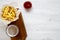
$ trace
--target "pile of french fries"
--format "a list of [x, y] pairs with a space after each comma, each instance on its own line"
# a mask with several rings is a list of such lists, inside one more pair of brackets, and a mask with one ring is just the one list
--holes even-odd
[[14, 20], [16, 16], [16, 9], [14, 7], [10, 6], [6, 6], [2, 8], [2, 19], [7, 20]]

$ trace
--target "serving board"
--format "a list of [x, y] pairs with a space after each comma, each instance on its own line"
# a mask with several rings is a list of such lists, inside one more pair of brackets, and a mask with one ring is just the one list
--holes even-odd
[[14, 25], [18, 26], [19, 30], [19, 34], [17, 36], [13, 37], [11, 37], [11, 40], [26, 40], [27, 35], [25, 27], [22, 16], [21, 12], [19, 15], [19, 19], [17, 19], [17, 20], [12, 22], [9, 24], [8, 25], [8, 26], [13, 24]]

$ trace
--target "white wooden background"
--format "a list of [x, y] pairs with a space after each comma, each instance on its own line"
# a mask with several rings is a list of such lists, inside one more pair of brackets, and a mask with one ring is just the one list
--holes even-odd
[[[7, 5], [8, 2], [13, 4], [12, 5], [16, 4], [14, 5], [17, 7], [19, 7], [22, 13], [24, 21], [26, 27], [27, 35], [28, 35], [26, 40], [60, 40], [60, 0], [28, 0], [31, 1], [32, 2], [32, 6], [33, 6], [31, 10], [28, 12], [24, 9], [23, 4], [25, 1], [28, 1], [26, 0], [10, 0], [9, 2], [9, 0], [5, 1], [6, 0], [0, 0], [0, 9], [2, 6], [2, 4], [5, 4], [4, 2], [6, 2]], [[7, 40], [10, 38], [5, 34], [4, 36], [4, 33], [0, 32], [0, 40]], [[1, 27], [0, 30], [1, 32]], [[17, 4], [18, 4], [18, 5], [17, 6]], [[3, 28], [3, 27], [2, 26], [2, 28]], [[2, 31], [3, 31], [3, 30], [2, 29]]]

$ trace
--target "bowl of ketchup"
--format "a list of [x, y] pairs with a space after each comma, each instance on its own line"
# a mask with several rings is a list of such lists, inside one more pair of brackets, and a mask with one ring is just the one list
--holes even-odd
[[32, 3], [29, 1], [24, 2], [24, 5], [23, 5], [25, 9], [30, 9], [32, 7]]

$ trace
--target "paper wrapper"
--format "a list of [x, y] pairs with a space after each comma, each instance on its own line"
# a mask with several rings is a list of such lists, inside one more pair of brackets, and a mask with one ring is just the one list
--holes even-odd
[[0, 8], [0, 18], [3, 22], [5, 25], [6, 25], [12, 22], [13, 21], [17, 20], [20, 13], [20, 10], [17, 10], [16, 13], [16, 18], [15, 19], [11, 21], [5, 20], [3, 20], [1, 15], [2, 13], [2, 9], [3, 7], [7, 5], [11, 6], [15, 8], [18, 8], [17, 5], [18, 7], [18, 4], [14, 2], [15, 3], [6, 4], [2, 6], [2, 8]]

